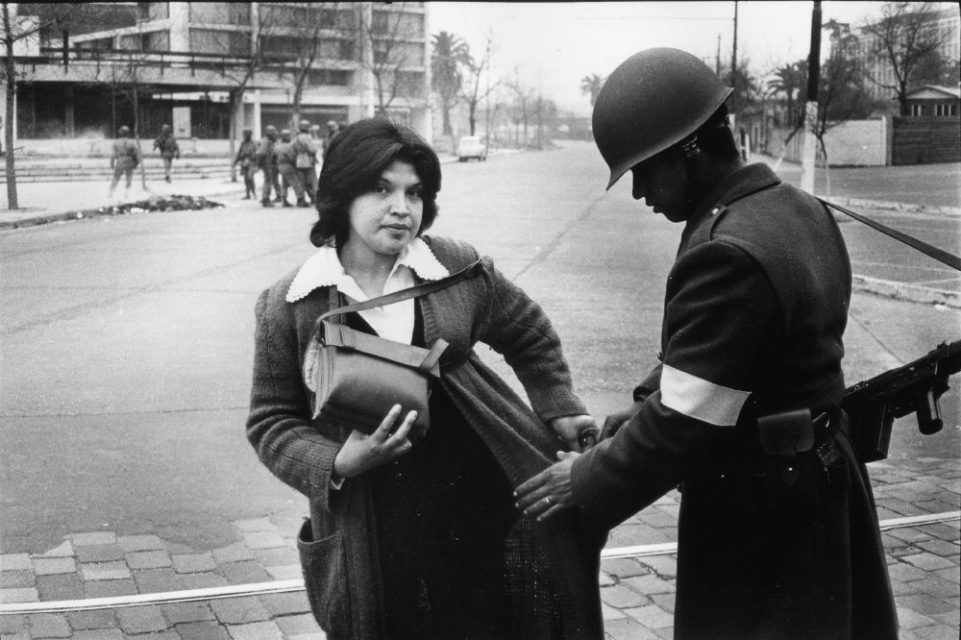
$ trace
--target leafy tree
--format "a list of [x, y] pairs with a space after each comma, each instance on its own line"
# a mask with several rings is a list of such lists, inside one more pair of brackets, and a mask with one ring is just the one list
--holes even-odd
[[864, 25], [861, 31], [870, 36], [868, 52], [876, 59], [885, 62], [893, 72], [894, 82], [889, 84], [871, 75], [871, 80], [883, 88], [892, 90], [897, 97], [901, 115], [909, 115], [907, 96], [916, 81], [925, 70], [942, 68], [939, 51], [942, 44], [943, 36], [937, 27], [939, 13], [931, 3], [903, 2], [893, 2], [883, 5], [880, 20]]
[[785, 65], [775, 70], [773, 79], [768, 81], [768, 87], [772, 90], [783, 95], [786, 102], [786, 119], [792, 126], [798, 122], [803, 111], [803, 102], [800, 95], [806, 90], [806, 62], [802, 61]]
[[736, 73], [732, 76], [729, 69], [722, 69], [721, 76], [729, 78], [729, 86], [733, 86], [734, 90], [728, 100], [728, 106], [732, 113], [738, 113], [750, 107], [759, 101], [762, 92], [762, 88], [756, 76], [750, 71], [750, 59], [744, 58], [739, 61]]
[[595, 73], [586, 75], [582, 78], [580, 86], [582, 95], [590, 95], [590, 104], [593, 107], [605, 81], [604, 77]]
[[431, 59], [432, 81], [432, 88], [439, 94], [443, 123], [443, 135], [453, 136], [453, 132], [450, 119], [450, 111], [457, 104], [464, 82], [463, 67], [467, 66], [471, 59], [468, 45], [460, 37], [446, 31], [442, 31], [432, 36], [432, 55]]

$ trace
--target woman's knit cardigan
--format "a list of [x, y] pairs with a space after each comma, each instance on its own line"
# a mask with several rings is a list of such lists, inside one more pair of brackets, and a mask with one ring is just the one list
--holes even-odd
[[[373, 521], [370, 494], [363, 475], [346, 480], [340, 490], [333, 489], [330, 482], [334, 459], [347, 433], [336, 425], [311, 420], [309, 392], [302, 381], [301, 366], [317, 317], [328, 309], [327, 288], [320, 288], [293, 304], [284, 300], [295, 271], [262, 293], [256, 305], [257, 324], [252, 392], [247, 434], [263, 463], [281, 480], [309, 498], [311, 523], [302, 534], [301, 553], [313, 611], [330, 638], [370, 639], [384, 637], [381, 591], [376, 539], [369, 530]], [[496, 269], [486, 256], [475, 276], [459, 284], [420, 299], [426, 345], [441, 337], [450, 344], [441, 361], [441, 384], [463, 416], [494, 455], [513, 487], [552, 464], [560, 443], [546, 423], [550, 418], [587, 413], [573, 391], [569, 370], [561, 352], [559, 339], [541, 308]], [[553, 565], [561, 569], [557, 579], [566, 638], [603, 638], [598, 582], [599, 551], [606, 532], [589, 529], [573, 511], [534, 525]], [[533, 412], [502, 379], [481, 362], [471, 347], [482, 341], [504, 356], [527, 391]], [[440, 237], [424, 237], [434, 254], [451, 273], [478, 259], [476, 250], [467, 244]]]

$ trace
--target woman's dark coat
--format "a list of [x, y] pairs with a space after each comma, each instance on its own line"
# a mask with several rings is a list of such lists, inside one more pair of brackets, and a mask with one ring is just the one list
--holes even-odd
[[[256, 348], [248, 436], [264, 464], [279, 478], [309, 498], [311, 522], [301, 533], [301, 555], [314, 614], [330, 638], [374, 639], [383, 637], [383, 606], [369, 489], [363, 475], [345, 481], [340, 491], [332, 489], [330, 482], [334, 459], [347, 433], [333, 424], [311, 423], [309, 396], [301, 377], [302, 360], [318, 316], [328, 309], [328, 290], [320, 287], [293, 305], [284, 299], [295, 273], [290, 274], [262, 294], [257, 303]], [[558, 337], [540, 307], [495, 269], [489, 258], [484, 258], [477, 274], [465, 282], [420, 299], [426, 345], [441, 337], [450, 344], [441, 361], [441, 384], [456, 406], [494, 455], [513, 487], [549, 466], [562, 445], [545, 423], [552, 418], [587, 413], [574, 393]], [[598, 561], [604, 534], [588, 533], [574, 512], [535, 526], [553, 564], [564, 573], [556, 576], [566, 638], [603, 638], [598, 582]], [[505, 357], [526, 389], [533, 411], [472, 351], [476, 342], [484, 342]], [[476, 251], [468, 245], [439, 237], [424, 237], [438, 260], [452, 273], [476, 260]]]

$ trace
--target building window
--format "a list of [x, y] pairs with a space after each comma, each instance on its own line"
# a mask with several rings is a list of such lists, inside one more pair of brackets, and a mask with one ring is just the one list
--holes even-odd
[[920, 104], [911, 104], [911, 115], [917, 117], [925, 115], [924, 105]]
[[190, 46], [192, 52], [231, 55], [250, 55], [250, 39], [248, 34], [242, 32], [205, 29], [190, 29]]
[[298, 27], [306, 25], [308, 13], [307, 8], [302, 6], [280, 6], [262, 3], [260, 6], [260, 19], [261, 23], [265, 28], [276, 27]]
[[397, 95], [412, 99], [420, 99], [424, 97], [425, 93], [425, 78], [423, 73], [415, 72], [397, 72], [396, 79]]
[[249, 25], [251, 20], [251, 11], [249, 3], [229, 3], [189, 2], [190, 23], [211, 24]]
[[168, 3], [162, 2], [142, 2], [137, 4], [140, 11], [140, 19], [147, 21], [169, 19], [169, 8]]
[[145, 33], [129, 34], [120, 36], [119, 47], [121, 50], [150, 52], [159, 51], [169, 51], [169, 33], [165, 30]]
[[296, 38], [280, 36], [263, 36], [261, 39], [261, 49], [264, 54], [284, 56], [296, 55], [299, 53], [298, 42]]
[[954, 116], [958, 115], [958, 108], [957, 104], [940, 103], [940, 104], [935, 105], [935, 115], [939, 117], [947, 117]]
[[318, 86], [338, 86], [345, 87], [349, 85], [351, 72], [341, 70], [321, 69], [311, 69], [308, 73], [308, 78], [311, 85]]
[[420, 14], [411, 14], [383, 11], [375, 11], [372, 16], [371, 32], [375, 35], [383, 36], [388, 35], [399, 38], [408, 39], [418, 39], [424, 37], [424, 16]]
[[80, 49], [96, 51], [109, 51], [113, 49], [114, 45], [113, 38], [107, 37], [109, 38], [103, 38], [83, 41], [76, 44], [76, 47]]

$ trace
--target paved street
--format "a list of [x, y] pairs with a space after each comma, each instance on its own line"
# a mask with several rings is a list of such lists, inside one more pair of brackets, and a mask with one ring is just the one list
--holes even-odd
[[[183, 182], [173, 191], [210, 195], [226, 189], [223, 209], [131, 215], [1, 231], [2, 376], [0, 396], [0, 603], [99, 597], [292, 579], [300, 573], [290, 541], [306, 509], [303, 498], [277, 481], [257, 461], [243, 434], [252, 357], [253, 303], [258, 292], [301, 262], [313, 249], [306, 236], [315, 214], [307, 209], [267, 209], [239, 199], [242, 189], [210, 181]], [[601, 417], [627, 403], [631, 387], [654, 361], [660, 326], [662, 288], [681, 230], [631, 201], [626, 184], [604, 193], [605, 171], [592, 146], [574, 143], [558, 151], [493, 157], [486, 163], [446, 164], [435, 232], [471, 241], [544, 305], [562, 336], [577, 387], [594, 414]], [[855, 273], [867, 278], [910, 283], [916, 292], [897, 300], [859, 292], [852, 301], [844, 367], [850, 383], [911, 360], [961, 333], [961, 309], [910, 301], [918, 290], [961, 292], [957, 274], [895, 246], [857, 222], [844, 222]], [[59, 637], [118, 638], [156, 633], [158, 638], [318, 638], [301, 592], [237, 599], [81, 613], [0, 617], [2, 639]], [[956, 389], [944, 397], [945, 431], [922, 440], [910, 418], [897, 422], [889, 460], [871, 465], [883, 520], [957, 510], [961, 493], [961, 397]], [[959, 529], [956, 521], [892, 530], [884, 533], [905, 639], [958, 637]], [[674, 558], [668, 555], [605, 560], [602, 593], [610, 638], [671, 637]], [[672, 494], [612, 532], [608, 549], [676, 541], [677, 496]], [[961, 216], [878, 209], [870, 214], [956, 253], [961, 236]], [[867, 199], [870, 194], [853, 188], [847, 196]], [[958, 207], [946, 195], [936, 206]], [[481, 356], [494, 362], [491, 351], [480, 345]]]

